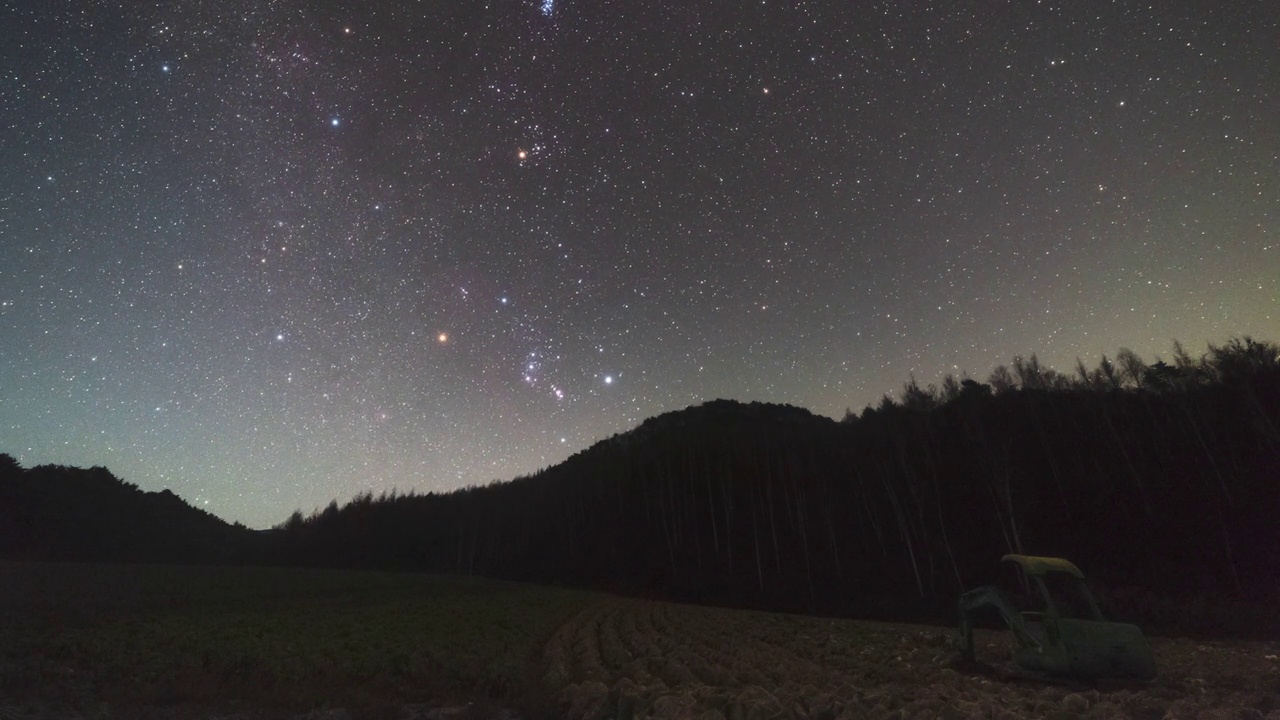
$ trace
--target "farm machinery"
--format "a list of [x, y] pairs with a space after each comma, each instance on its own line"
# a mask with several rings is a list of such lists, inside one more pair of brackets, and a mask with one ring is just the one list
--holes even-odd
[[992, 586], [980, 587], [962, 594], [959, 600], [960, 627], [957, 649], [962, 660], [975, 663], [972, 615], [986, 608], [995, 608], [1019, 644], [1012, 657], [1015, 666], [1025, 674], [1083, 681], [1106, 680], [1126, 680], [1149, 681], [1156, 676], [1155, 660], [1149, 642], [1136, 625], [1107, 621], [1103, 616], [1078, 567], [1065, 559], [1009, 554], [1001, 559], [1015, 564], [1021, 593], [1015, 596], [1020, 602], [1016, 603], [1002, 591]]

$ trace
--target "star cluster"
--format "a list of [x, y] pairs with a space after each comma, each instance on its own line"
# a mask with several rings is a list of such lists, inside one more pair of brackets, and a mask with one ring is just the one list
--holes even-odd
[[533, 472], [652, 415], [719, 397], [792, 403], [835, 417], [895, 390], [910, 373], [928, 383], [951, 371], [983, 378], [994, 364], [1028, 352], [1061, 369], [1127, 345], [1150, 359], [1177, 338], [1193, 349], [1243, 332], [1273, 339], [1280, 317], [1280, 138], [1275, 88], [1280, 72], [1276, 11], [1268, 2], [743, 2], [669, 3], [502, 0], [457, 3], [244, 1], [18, 3], [1, 10], [0, 221], [0, 449], [30, 463], [104, 465], [148, 490], [166, 487], [220, 515], [258, 528], [365, 489], [439, 491]]

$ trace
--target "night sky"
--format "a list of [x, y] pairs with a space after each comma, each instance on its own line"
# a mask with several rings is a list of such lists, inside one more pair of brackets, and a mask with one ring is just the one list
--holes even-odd
[[651, 416], [717, 398], [789, 403], [837, 418], [899, 389], [910, 374], [927, 384], [950, 372], [985, 379], [994, 365], [1031, 353], [1060, 371], [1128, 346], [1150, 361], [1180, 339], [1196, 354], [1239, 333], [1280, 340], [1280, 15], [1276, 2], [726, 1], [560, 0], [49, 2], [18, 0], [0, 8], [0, 445], [24, 464], [102, 465], [146, 490], [166, 488], [224, 518], [260, 528], [366, 489], [439, 491], [535, 472]]

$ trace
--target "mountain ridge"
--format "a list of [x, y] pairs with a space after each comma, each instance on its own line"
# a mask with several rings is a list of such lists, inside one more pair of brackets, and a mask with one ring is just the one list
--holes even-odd
[[[190, 550], [200, 560], [427, 571], [584, 586], [626, 594], [780, 611], [909, 620], [950, 621], [957, 592], [997, 579], [1003, 553], [1068, 556], [1085, 570], [1112, 614], [1186, 632], [1278, 633], [1280, 622], [1267, 604], [1280, 602], [1280, 559], [1267, 550], [1280, 545], [1280, 529], [1272, 522], [1280, 501], [1280, 348], [1245, 338], [1193, 362], [1103, 365], [1072, 380], [1021, 357], [986, 383], [948, 378], [941, 388], [904, 385], [901, 403], [887, 399], [839, 422], [794, 406], [717, 400], [658, 415], [529, 476], [445, 493], [362, 495], [305, 516], [298, 511], [270, 533], [202, 531], [201, 538], [229, 537], [220, 552]], [[119, 483], [104, 468], [82, 472]]]
[[107, 468], [98, 466], [86, 469], [50, 464], [24, 469], [10, 455], [0, 454], [0, 547], [0, 557], [10, 559], [149, 562], [224, 562], [242, 560], [249, 555], [253, 532], [239, 523], [231, 524], [213, 514], [192, 505], [167, 488], [159, 491], [145, 491], [114, 476]]

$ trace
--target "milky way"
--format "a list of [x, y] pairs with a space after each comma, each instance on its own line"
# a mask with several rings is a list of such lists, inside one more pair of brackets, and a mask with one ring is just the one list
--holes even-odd
[[910, 374], [925, 383], [962, 371], [983, 380], [994, 365], [1027, 353], [1063, 370], [1126, 346], [1152, 360], [1178, 338], [1194, 351], [1241, 333], [1277, 340], [1280, 315], [1280, 54], [1274, 2], [607, 2], [520, 0], [429, 2], [186, 1], [85, 3], [10, 3], [0, 14], [0, 449], [30, 464], [104, 465], [147, 490], [167, 487], [220, 516], [261, 528], [365, 489], [439, 491], [534, 472], [650, 416], [716, 398], [792, 403], [835, 418], [898, 389]]

